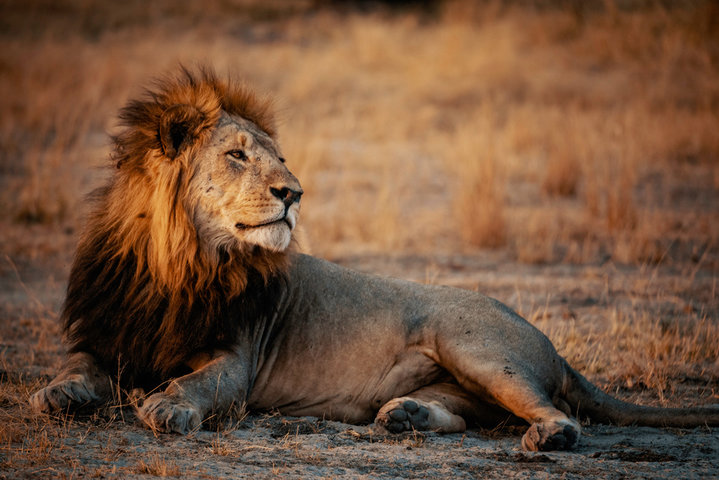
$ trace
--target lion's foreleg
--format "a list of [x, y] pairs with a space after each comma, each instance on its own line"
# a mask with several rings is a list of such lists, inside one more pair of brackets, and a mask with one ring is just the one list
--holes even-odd
[[192, 373], [173, 380], [164, 392], [155, 393], [146, 399], [138, 410], [138, 417], [154, 430], [168, 432], [188, 433], [198, 428], [207, 414], [214, 411], [225, 412], [235, 403], [242, 403], [246, 401], [249, 385], [248, 362], [238, 352], [221, 352]]
[[83, 351], [70, 355], [65, 365], [58, 376], [46, 387], [33, 394], [30, 398], [30, 405], [35, 412], [48, 412], [61, 410], [71, 407], [76, 407], [94, 403], [100, 403], [110, 399], [112, 392], [112, 381], [109, 375], [100, 368], [92, 355]]

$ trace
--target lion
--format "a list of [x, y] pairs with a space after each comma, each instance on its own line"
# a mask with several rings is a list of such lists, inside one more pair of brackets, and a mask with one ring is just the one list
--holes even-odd
[[411, 430], [461, 433], [468, 425], [491, 424], [510, 418], [530, 425], [520, 442], [526, 451], [573, 449], [580, 436], [579, 414], [598, 422], [681, 427], [719, 424], [719, 406], [667, 409], [630, 404], [614, 399], [586, 380], [560, 356], [546, 336], [501, 302], [468, 290], [428, 285], [360, 273], [299, 252], [294, 239], [303, 189], [281, 155], [270, 99], [261, 98], [237, 81], [220, 79], [211, 68], [181, 69], [155, 83], [153, 89], [121, 110], [121, 131], [114, 139], [112, 159], [116, 167], [107, 184], [92, 193], [93, 208], [78, 246], [61, 316], [68, 358], [57, 378], [29, 398], [35, 412], [49, 412], [109, 401], [117, 384], [126, 389], [141, 388], [151, 393], [137, 408], [137, 416], [155, 431], [187, 433], [199, 428], [208, 416], [241, 404], [254, 411], [275, 410], [290, 416], [316, 416], [357, 424], [375, 422], [376, 427], [395, 433]]

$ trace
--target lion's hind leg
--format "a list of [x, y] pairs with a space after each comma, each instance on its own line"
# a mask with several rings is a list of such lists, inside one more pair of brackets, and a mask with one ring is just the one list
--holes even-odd
[[112, 391], [112, 385], [110, 377], [99, 367], [91, 355], [80, 351], [70, 356], [60, 374], [47, 386], [32, 395], [29, 400], [32, 409], [38, 413], [46, 413], [62, 410], [71, 407], [79, 407], [90, 404], [100, 403], [109, 399]]
[[500, 395], [496, 396], [502, 406], [531, 424], [522, 438], [522, 445], [525, 450], [534, 451], [569, 450], [575, 446], [581, 434], [581, 428], [578, 422], [554, 406], [548, 396], [537, 389], [533, 388], [531, 384], [518, 384], [515, 393], [507, 397]]
[[[479, 391], [483, 390], [491, 396], [487, 400], [498, 405], [528, 422], [530, 426], [522, 439], [522, 445], [525, 450], [534, 451], [568, 450], [574, 447], [580, 437], [581, 429], [579, 423], [557, 407], [567, 407], [563, 400], [555, 406], [547, 392], [529, 378], [513, 374], [511, 375], [487, 375], [486, 381], [481, 383], [482, 387], [467, 385], [469, 389], [475, 388]], [[486, 371], [494, 371], [489, 367]]]
[[393, 433], [415, 430], [422, 431], [434, 431], [446, 433], [463, 432], [466, 428], [466, 421], [459, 414], [471, 407], [471, 402], [455, 384], [441, 383], [419, 389], [402, 397], [394, 398], [381, 407], [375, 419], [375, 424]]

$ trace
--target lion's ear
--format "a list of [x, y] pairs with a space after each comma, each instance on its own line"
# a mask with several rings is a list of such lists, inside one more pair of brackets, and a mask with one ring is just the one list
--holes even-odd
[[201, 112], [193, 106], [184, 104], [178, 104], [170, 107], [163, 112], [160, 121], [158, 133], [164, 155], [171, 159], [176, 158], [184, 149], [195, 141], [201, 130], [204, 118]]

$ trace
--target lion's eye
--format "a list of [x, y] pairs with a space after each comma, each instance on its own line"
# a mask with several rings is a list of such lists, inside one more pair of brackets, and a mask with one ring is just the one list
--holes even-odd
[[238, 160], [245, 161], [248, 159], [248, 158], [243, 150], [234, 150], [227, 152], [227, 154]]

